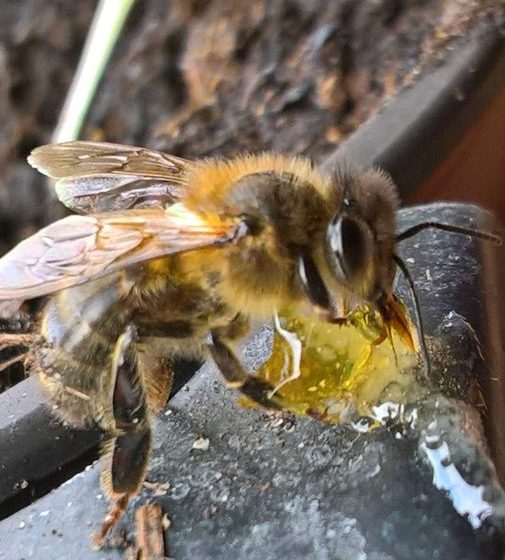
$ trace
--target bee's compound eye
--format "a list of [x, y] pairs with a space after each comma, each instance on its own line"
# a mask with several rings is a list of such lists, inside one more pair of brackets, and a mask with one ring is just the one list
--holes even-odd
[[338, 216], [328, 227], [327, 232], [327, 248], [329, 253], [328, 257], [334, 273], [338, 276], [342, 277], [349, 282], [354, 282], [366, 274], [368, 267], [372, 265], [372, 257], [373, 241], [371, 232], [367, 225], [363, 221], [351, 216]]

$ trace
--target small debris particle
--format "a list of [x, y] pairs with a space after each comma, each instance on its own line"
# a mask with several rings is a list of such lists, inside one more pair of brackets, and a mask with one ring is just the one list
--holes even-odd
[[406, 262], [410, 263], [408, 264], [413, 264], [415, 263], [415, 259], [411, 257], [410, 257], [406, 259]]
[[144, 505], [137, 509], [136, 514], [137, 550], [138, 552], [137, 557], [143, 560], [157, 560], [166, 557], [165, 551], [164, 534], [164, 518], [168, 518], [158, 503]]
[[431, 282], [432, 281], [432, 277], [430, 269], [427, 268], [426, 271], [425, 270], [427, 280]]
[[272, 427], [274, 428], [282, 426], [284, 422], [284, 418], [283, 417], [279, 417], [279, 418], [274, 419], [271, 424]]
[[89, 401], [91, 397], [88, 395], [74, 388], [69, 386], [64, 386], [64, 391], [71, 395], [86, 401]]
[[171, 409], [167, 409], [164, 413], [164, 416], [168, 417], [169, 416], [173, 414], [173, 411]]
[[45, 517], [49, 515], [50, 511], [51, 510], [45, 510], [39, 513], [40, 518], [41, 517]]
[[18, 525], [18, 529], [24, 529], [26, 527], [26, 523], [23, 521], [21, 521]]
[[366, 433], [370, 431], [373, 425], [367, 418], [361, 418], [356, 422], [351, 423], [352, 428], [356, 431], [360, 433]]
[[210, 442], [208, 438], [203, 437], [199, 437], [193, 442], [192, 449], [202, 450], [203, 451], [207, 451], [209, 448]]
[[269, 481], [268, 481], [260, 487], [260, 491], [261, 493], [265, 493], [271, 486], [271, 482]]
[[172, 522], [167, 513], [165, 513], [162, 518], [161, 523], [162, 527], [164, 531], [168, 530], [172, 525]]
[[154, 497], [165, 496], [170, 488], [170, 483], [166, 482], [154, 482], [144, 481], [144, 487], [153, 493]]
[[295, 429], [295, 425], [294, 421], [291, 423], [289, 423], [286, 425], [284, 427], [285, 432], [293, 432]]

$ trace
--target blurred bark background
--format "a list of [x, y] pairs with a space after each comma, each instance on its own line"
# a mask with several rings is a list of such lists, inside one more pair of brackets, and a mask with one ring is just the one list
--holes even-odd
[[35, 146], [48, 141], [54, 128], [67, 91], [72, 81], [74, 73], [96, 4], [96, 0], [82, 0], [76, 2], [33, 0], [0, 0], [0, 254], [30, 232], [52, 219], [56, 212], [49, 203], [44, 179], [30, 169], [26, 162], [26, 157]]
[[[273, 0], [137, 0], [92, 106], [82, 137], [150, 146], [190, 158], [272, 149], [290, 153], [305, 153], [319, 162], [403, 85], [412, 82], [424, 67], [436, 64], [483, 20], [493, 21], [504, 9], [504, 0], [338, 0]], [[68, 2], [64, 0], [2, 0], [0, 16], [0, 252], [63, 212], [56, 203], [50, 201], [42, 178], [27, 166], [24, 160], [32, 148], [49, 140], [68, 90], [97, 1]]]

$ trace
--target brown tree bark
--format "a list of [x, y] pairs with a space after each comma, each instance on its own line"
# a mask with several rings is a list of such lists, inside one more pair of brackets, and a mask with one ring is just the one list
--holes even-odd
[[[370, 0], [272, 0], [137, 0], [93, 105], [82, 137], [153, 146], [189, 158], [273, 149], [283, 152], [308, 154], [319, 162], [376, 110], [399, 88], [415, 79], [423, 67], [435, 64], [482, 20], [496, 22], [505, 10], [505, 0], [388, 0], [381, 2]], [[49, 203], [42, 178], [25, 164], [25, 157], [33, 147], [49, 140], [75, 69], [97, 0], [67, 2], [60, 0], [8, 0], [3, 4], [0, 30], [0, 252], [62, 211]]]

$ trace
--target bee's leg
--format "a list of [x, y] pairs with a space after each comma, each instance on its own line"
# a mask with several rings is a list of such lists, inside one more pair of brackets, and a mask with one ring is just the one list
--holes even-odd
[[111, 500], [112, 504], [99, 532], [94, 538], [95, 545], [101, 546], [110, 530], [116, 523], [128, 505], [129, 499], [139, 491], [144, 481], [151, 450], [151, 430], [147, 400], [142, 378], [139, 374], [139, 362], [135, 345], [137, 338], [135, 329], [130, 325], [116, 343], [112, 369], [112, 412], [111, 427], [103, 448], [103, 457], [102, 486]]
[[282, 396], [275, 394], [275, 388], [268, 382], [253, 376], [249, 375], [240, 361], [228, 344], [229, 341], [235, 338], [240, 330], [238, 323], [241, 320], [239, 315], [232, 323], [226, 327], [211, 330], [211, 343], [207, 344], [213, 358], [224, 377], [228, 386], [232, 388], [236, 388], [249, 398], [265, 408], [284, 409]]
[[28, 350], [24, 351], [19, 354], [7, 359], [0, 363], [0, 372], [4, 371], [12, 365], [18, 362], [22, 362], [24, 366], [25, 365], [27, 358]]
[[[211, 331], [212, 342], [208, 346], [215, 361], [230, 387], [237, 388], [248, 397], [264, 407], [278, 409], [284, 408], [282, 398], [275, 394], [275, 388], [265, 381], [249, 375], [244, 368], [240, 361], [229, 347], [228, 342], [240, 338], [246, 334], [249, 327], [247, 321], [239, 314], [226, 327], [216, 328]], [[170, 322], [141, 322], [137, 323], [139, 336], [144, 337], [154, 336], [172, 338], [185, 338], [194, 335], [193, 327], [190, 323], [183, 321], [174, 321]]]
[[0, 333], [0, 351], [9, 348], [22, 347], [26, 348], [24, 350], [12, 357], [0, 362], [0, 373], [10, 366], [17, 362], [23, 362], [24, 365], [27, 360], [30, 346], [31, 346], [36, 342], [38, 335], [34, 333]]
[[0, 333], [0, 350], [10, 347], [21, 346], [27, 347], [35, 342], [39, 335], [34, 333]]

